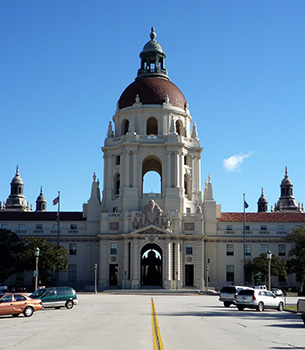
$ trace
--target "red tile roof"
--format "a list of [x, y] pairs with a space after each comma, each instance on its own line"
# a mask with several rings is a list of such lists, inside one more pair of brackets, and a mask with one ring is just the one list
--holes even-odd
[[[301, 213], [279, 212], [275, 212], [269, 213], [264, 212], [260, 213], [246, 213], [246, 222], [303, 222], [305, 225], [305, 213]], [[217, 222], [243, 222], [244, 218], [244, 214], [241, 212], [223, 212]]]
[[[14, 211], [10, 211], [0, 210], [0, 221], [57, 221], [57, 212], [30, 212]], [[83, 217], [82, 212], [60, 212], [60, 221], [84, 221], [87, 219]]]

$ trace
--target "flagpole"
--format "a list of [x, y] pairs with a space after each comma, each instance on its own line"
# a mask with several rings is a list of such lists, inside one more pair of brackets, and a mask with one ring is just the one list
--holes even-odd
[[60, 191], [58, 191], [58, 206], [57, 221], [57, 247], [59, 247], [59, 242], [60, 226]]
[[245, 203], [245, 192], [243, 195], [243, 254], [244, 266], [243, 270], [244, 274], [244, 287], [246, 284], [246, 232], [245, 234], [246, 228], [246, 220]]

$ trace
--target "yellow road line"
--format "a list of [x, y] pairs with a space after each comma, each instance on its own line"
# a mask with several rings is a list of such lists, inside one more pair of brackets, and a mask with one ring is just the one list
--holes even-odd
[[164, 350], [158, 323], [153, 297], [152, 299], [151, 297], [152, 318], [152, 324], [153, 342], [153, 349], [156, 350]]

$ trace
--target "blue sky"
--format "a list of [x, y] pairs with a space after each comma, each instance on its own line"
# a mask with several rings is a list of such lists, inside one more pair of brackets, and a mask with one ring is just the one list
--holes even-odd
[[185, 95], [193, 119], [196, 123], [203, 150], [201, 163], [202, 187], [210, 172], [212, 180], [215, 200], [222, 205], [222, 211], [243, 211], [243, 192], [249, 205], [248, 211], [257, 211], [257, 201], [263, 188], [270, 207], [279, 198], [281, 181], [284, 176], [286, 165], [294, 187], [294, 194], [298, 203], [305, 200], [304, 132], [305, 128], [305, 1], [299, 1], [157, 1], [149, 3], [142, 1], [16, 1], [2, 0], [0, 4], [0, 122], [1, 159], [0, 184], [0, 201], [6, 200], [10, 191], [10, 184], [18, 163], [24, 184], [24, 194], [27, 200], [34, 205], [42, 185], [48, 204], [48, 210], [56, 210], [51, 202], [61, 190], [61, 209], [65, 211], [80, 211], [90, 195], [93, 171], [103, 184], [103, 155], [101, 151], [109, 122], [115, 111], [116, 103], [124, 89], [135, 79], [140, 63], [139, 54], [149, 38], [150, 28], [154, 25], [157, 35], [156, 40], [162, 45], [167, 57], [165, 61], [169, 76]]

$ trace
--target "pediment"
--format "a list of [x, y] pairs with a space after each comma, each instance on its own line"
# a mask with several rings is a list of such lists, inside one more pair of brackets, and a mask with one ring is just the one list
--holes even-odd
[[170, 231], [159, 227], [154, 225], [148, 225], [148, 226], [140, 228], [140, 229], [135, 230], [129, 233], [132, 234], [166, 234], [170, 233]]

